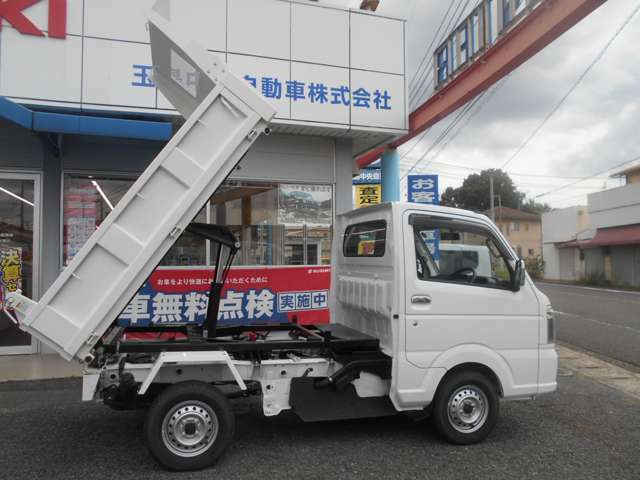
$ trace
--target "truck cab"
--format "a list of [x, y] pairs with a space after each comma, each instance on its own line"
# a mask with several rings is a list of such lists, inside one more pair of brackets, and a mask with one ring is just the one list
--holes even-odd
[[[486, 216], [463, 210], [423, 204], [393, 203], [356, 210], [339, 216], [336, 223], [334, 250], [332, 320], [379, 338], [381, 350], [393, 358], [390, 398], [399, 411], [423, 408], [430, 405], [445, 380], [455, 374], [475, 372], [485, 375], [502, 398], [530, 398], [556, 389], [557, 356], [555, 351], [553, 317], [548, 298], [538, 290], [524, 270], [522, 262], [496, 227]], [[437, 238], [435, 249], [427, 246], [424, 238]], [[361, 249], [362, 242], [370, 246]]]

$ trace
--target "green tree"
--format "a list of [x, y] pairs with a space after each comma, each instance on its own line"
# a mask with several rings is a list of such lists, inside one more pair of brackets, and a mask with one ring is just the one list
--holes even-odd
[[541, 214], [547, 212], [551, 211], [551, 208], [549, 204], [536, 202], [534, 199], [529, 199], [521, 206], [522, 210], [531, 213]]
[[[445, 190], [441, 197], [441, 204], [476, 211], [487, 211], [490, 207], [490, 178], [493, 174], [494, 184], [494, 195], [499, 196], [501, 205], [506, 207], [517, 208], [523, 204], [525, 198], [525, 194], [518, 191], [514, 183], [507, 173], [499, 169], [488, 169], [480, 172], [480, 174], [471, 174], [464, 181], [461, 187], [455, 189], [450, 187]], [[496, 206], [500, 203], [496, 199]]]

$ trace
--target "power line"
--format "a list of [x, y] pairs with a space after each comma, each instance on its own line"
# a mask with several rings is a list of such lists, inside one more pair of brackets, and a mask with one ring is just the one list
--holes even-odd
[[[518, 176], [540, 178], [558, 179], [571, 180], [582, 179], [585, 177], [571, 176], [565, 176], [544, 174], [522, 173], [507, 171], [510, 176]], [[433, 161], [430, 163], [434, 163], [454, 168], [457, 168], [469, 171], [478, 172], [489, 169], [492, 167], [481, 168], [477, 168], [453, 164], [440, 161]], [[609, 179], [609, 177], [593, 177], [592, 180], [605, 180]]]
[[459, 112], [455, 118], [445, 129], [439, 136], [435, 141], [411, 167], [401, 178], [401, 180], [405, 178], [438, 144], [442, 141], [459, 122], [463, 117], [475, 104], [481, 97], [479, 96], [470, 103], [469, 103]]
[[[465, 180], [469, 177], [458, 173], [452, 172], [443, 171], [437, 168], [432, 168], [428, 171], [437, 174]], [[516, 186], [521, 187], [536, 188], [549, 187], [548, 183], [536, 183], [518, 182]], [[593, 185], [589, 186], [582, 186], [574, 187], [575, 189], [579, 189], [592, 190], [601, 188]], [[610, 179], [606, 180], [609, 181]]]
[[465, 113], [471, 108], [472, 104], [467, 104], [462, 111], [460, 111], [453, 121], [440, 134], [431, 146], [422, 154], [418, 160], [416, 160], [406, 173], [402, 176], [401, 180], [409, 174], [442, 140], [460, 120]]
[[583, 181], [588, 180], [594, 177], [602, 175], [612, 170], [619, 168], [628, 164], [636, 161], [640, 159], [640, 156], [637, 157], [608, 168], [602, 171], [590, 176], [586, 177], [556, 188], [542, 194], [537, 195], [535, 198], [543, 197], [572, 186], [582, 182]]
[[[578, 195], [574, 195], [569, 197], [564, 197], [560, 199], [554, 200], [553, 201], [554, 203], [565, 202], [563, 201], [574, 200], [572, 199], [587, 197], [590, 193], [586, 192]], [[591, 193], [596, 193], [594, 192], [596, 191], [592, 192]]]
[[560, 100], [544, 118], [542, 121], [501, 167], [502, 170], [517, 157], [544, 126], [553, 116], [564, 103], [571, 94], [580, 84], [592, 69], [606, 53], [611, 45], [633, 18], [640, 10], [640, 4], [634, 8], [634, 9], [601, 50]]
[[[429, 53], [445, 22], [449, 14], [455, 3], [454, 1], [451, 1], [448, 8], [443, 17], [441, 21], [438, 29], [432, 38], [431, 42], [427, 48], [423, 57], [421, 60], [416, 72], [412, 78], [409, 83], [410, 89], [411, 90], [418, 75], [424, 64], [429, 57]], [[459, 5], [461, 4], [463, 0], [459, 0]]]
[[[409, 87], [409, 96], [411, 97], [415, 91], [416, 86], [423, 80], [425, 73], [429, 71], [429, 67], [433, 61], [433, 50], [436, 40], [440, 43], [441, 39], [440, 33], [443, 26], [447, 23], [442, 35], [446, 35], [446, 32], [450, 25], [451, 19], [447, 20], [447, 18], [452, 9], [455, 4], [455, 1], [451, 1], [449, 6], [441, 22], [428, 47], [426, 48], [425, 53], [416, 72], [410, 82]], [[451, 18], [454, 18], [461, 5], [464, 0], [459, 0]], [[426, 62], [428, 58], [430, 62]], [[423, 68], [422, 72], [419, 71]]]
[[400, 159], [400, 161], [401, 161], [409, 155], [416, 147], [425, 137], [431, 129], [430, 127], [423, 132], [417, 140], [411, 147], [408, 151], [404, 153]]
[[[465, 4], [458, 12], [454, 13], [441, 38], [437, 45], [441, 44], [447, 35], [447, 32], [453, 28], [457, 27], [471, 0], [466, 0]], [[414, 104], [416, 100], [420, 101], [425, 92], [423, 92], [425, 85], [428, 89], [427, 77], [419, 84], [418, 88], [414, 90], [413, 94], [409, 94], [410, 104]], [[430, 72], [433, 76], [433, 69], [428, 67], [423, 72]], [[433, 51], [429, 65], [433, 65]], [[460, 0], [459, 7], [463, 0]], [[456, 17], [456, 13], [458, 13], [457, 19]]]
[[493, 89], [487, 93], [486, 89], [479, 95], [486, 98], [482, 98], [482, 103], [479, 103], [477, 108], [473, 111], [469, 110], [469, 114], [457, 131], [447, 140], [443, 146], [429, 162], [432, 163], [445, 151], [448, 146], [468, 125], [475, 117], [493, 97], [498, 90], [504, 85], [508, 77], [505, 77], [499, 84], [495, 85]]

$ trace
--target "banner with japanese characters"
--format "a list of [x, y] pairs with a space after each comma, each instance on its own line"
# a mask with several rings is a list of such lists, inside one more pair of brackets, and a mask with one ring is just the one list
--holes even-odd
[[[328, 305], [331, 267], [315, 266], [294, 267], [239, 267], [231, 269], [222, 292], [218, 315], [218, 325], [244, 325], [281, 323], [320, 324], [329, 322]], [[123, 326], [142, 326], [184, 323], [201, 323], [205, 320], [209, 296], [209, 289], [215, 270], [206, 268], [195, 268], [159, 267], [148, 279], [119, 317], [119, 323]]]
[[436, 205], [439, 204], [439, 198], [438, 175], [408, 175], [408, 201], [410, 202], [432, 204]]
[[22, 259], [22, 247], [12, 247], [6, 248], [4, 247], [0, 249], [0, 309], [4, 304], [4, 292], [14, 292], [22, 289], [23, 270]]
[[359, 174], [353, 178], [352, 183], [354, 185], [372, 185], [381, 184], [382, 177], [381, 176], [381, 167], [371, 167], [369, 168], [365, 168], [360, 170]]
[[355, 208], [359, 208], [377, 204], [381, 204], [382, 190], [381, 185], [355, 185]]
[[[437, 175], [408, 175], [408, 201], [416, 203], [434, 204], [435, 205], [439, 204], [439, 187]], [[440, 256], [439, 243], [440, 245], [440, 231], [436, 229], [434, 230], [421, 232], [423, 240], [434, 260], [439, 260]]]

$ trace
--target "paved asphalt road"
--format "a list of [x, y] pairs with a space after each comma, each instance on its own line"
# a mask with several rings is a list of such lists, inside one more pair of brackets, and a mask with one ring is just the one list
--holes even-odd
[[57, 380], [0, 384], [0, 478], [10, 480], [173, 479], [334, 479], [496, 479], [640, 479], [640, 423], [640, 401], [581, 377], [560, 377], [560, 391], [531, 402], [503, 402], [501, 416], [495, 431], [484, 443], [466, 448], [443, 444], [426, 422], [414, 422], [402, 416], [383, 419], [304, 424], [291, 415], [267, 419], [245, 413], [239, 416], [235, 442], [216, 466], [208, 470], [177, 475], [160, 469], [147, 453], [142, 436], [144, 412], [117, 412], [98, 404], [80, 402], [80, 382], [76, 380]]
[[640, 367], [640, 292], [618, 292], [580, 287], [548, 284], [538, 284], [539, 288], [548, 295], [557, 314], [557, 336], [559, 340], [608, 357]]

